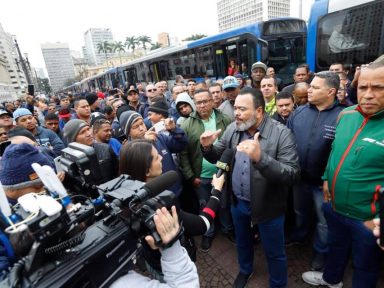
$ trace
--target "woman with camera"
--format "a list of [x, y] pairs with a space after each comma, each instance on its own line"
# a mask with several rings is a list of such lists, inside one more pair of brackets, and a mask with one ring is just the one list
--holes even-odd
[[[162, 174], [162, 156], [158, 153], [156, 148], [147, 140], [135, 140], [126, 144], [121, 148], [120, 157], [119, 170], [120, 174], [127, 174], [131, 176], [133, 180], [138, 180], [144, 182], [148, 182]], [[178, 211], [179, 217], [183, 225], [186, 238], [204, 234], [209, 228], [214, 218], [220, 202], [220, 192], [224, 183], [224, 176], [217, 178], [214, 174], [212, 182], [212, 195], [206, 206], [198, 216], [181, 210]], [[163, 276], [161, 270], [158, 253], [154, 253], [144, 242], [144, 256], [147, 268], [155, 278], [162, 280]]]

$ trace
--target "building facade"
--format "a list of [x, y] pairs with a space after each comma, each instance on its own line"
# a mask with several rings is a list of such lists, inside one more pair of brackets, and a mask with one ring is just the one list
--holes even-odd
[[12, 35], [4, 31], [2, 26], [0, 23], [0, 80], [1, 88], [0, 97], [1, 101], [5, 101], [5, 99], [15, 99], [25, 93], [28, 84], [24, 73], [22, 67], [18, 52], [15, 46], [14, 39]]
[[107, 41], [111, 43], [113, 42], [113, 36], [110, 28], [89, 28], [84, 34], [85, 48], [83, 51], [83, 53], [86, 58], [89, 65], [93, 66], [100, 65], [113, 55], [113, 53], [104, 53], [98, 50], [98, 44]]
[[158, 42], [162, 47], [166, 47], [170, 46], [170, 43], [169, 34], [165, 32], [161, 32], [163, 33], [158, 34]]
[[73, 62], [72, 58], [68, 44], [64, 43], [46, 43], [41, 45], [41, 47], [51, 86], [53, 91], [57, 91], [63, 88], [69, 79], [74, 79], [75, 75], [75, 71]]
[[220, 32], [228, 30], [232, 28], [239, 27], [259, 21], [265, 21], [273, 18], [290, 16], [290, 0], [234, 0], [219, 0], [217, 4], [219, 28]]

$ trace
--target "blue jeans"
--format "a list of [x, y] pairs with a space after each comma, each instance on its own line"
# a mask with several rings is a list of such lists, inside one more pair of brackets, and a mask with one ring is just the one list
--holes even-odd
[[328, 248], [327, 244], [328, 238], [328, 234], [327, 223], [321, 208], [324, 201], [322, 187], [314, 185], [310, 185], [302, 182], [301, 183], [293, 187], [294, 199], [295, 223], [295, 228], [293, 233], [293, 237], [295, 240], [302, 241], [308, 235], [311, 222], [312, 211], [315, 210], [317, 220], [313, 248], [318, 253], [328, 253]]
[[381, 261], [383, 253], [378, 246], [372, 231], [365, 227], [364, 222], [344, 216], [334, 211], [330, 203], [323, 203], [323, 210], [328, 223], [329, 245], [329, 250], [328, 257], [323, 276], [324, 280], [332, 284], [336, 284], [342, 281], [345, 268], [348, 262], [351, 249], [354, 269], [353, 276], [353, 282], [352, 287], [357, 288], [361, 287], [368, 288], [375, 287], [378, 280]]
[[[287, 283], [287, 262], [284, 243], [284, 216], [279, 217], [262, 223], [258, 223], [259, 233], [261, 238], [262, 246], [266, 256], [268, 264], [270, 287], [286, 287]], [[235, 229], [238, 260], [241, 272], [245, 274], [249, 274], [253, 272], [253, 260], [254, 256], [253, 237], [251, 226], [251, 210], [250, 203], [239, 199], [236, 205], [232, 205], [231, 210]]]

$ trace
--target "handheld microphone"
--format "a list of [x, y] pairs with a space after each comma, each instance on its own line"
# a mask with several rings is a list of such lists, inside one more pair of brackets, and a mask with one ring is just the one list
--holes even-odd
[[170, 170], [172, 171], [168, 171], [152, 180], [144, 185], [135, 195], [135, 199], [138, 200], [144, 201], [157, 195], [167, 189], [174, 184], [177, 180], [179, 176], [177, 172]]
[[216, 166], [218, 169], [216, 176], [218, 178], [224, 173], [230, 172], [229, 171], [230, 168], [229, 165], [230, 164], [235, 151], [235, 149], [227, 148], [223, 153], [219, 161], [217, 161]]

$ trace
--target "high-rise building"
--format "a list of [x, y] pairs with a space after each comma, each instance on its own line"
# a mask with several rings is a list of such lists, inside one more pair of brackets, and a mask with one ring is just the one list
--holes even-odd
[[166, 47], [170, 46], [170, 43], [169, 34], [165, 32], [161, 32], [163, 33], [158, 34], [158, 42], [162, 47]]
[[15, 46], [14, 39], [12, 35], [4, 31], [2, 25], [0, 24], [0, 82], [2, 85], [1, 93], [3, 101], [6, 97], [10, 98], [8, 99], [15, 98], [22, 95], [26, 90], [28, 84], [24, 73], [18, 53]]
[[65, 43], [45, 43], [40, 45], [41, 47], [51, 86], [53, 91], [57, 91], [61, 89], [65, 86], [67, 80], [74, 79], [75, 75], [75, 71], [73, 61], [70, 52], [69, 45]]
[[85, 47], [86, 53], [82, 52], [87, 55], [85, 55], [87, 60], [90, 65], [100, 65], [107, 61], [106, 57], [110, 58], [114, 53], [106, 53], [106, 54], [98, 49], [98, 44], [105, 41], [109, 42], [113, 42], [113, 36], [110, 28], [105, 29], [103, 28], [89, 28], [84, 34]]
[[218, 13], [219, 29], [220, 32], [236, 27], [239, 27], [259, 21], [263, 21], [279, 17], [285, 17], [290, 15], [290, 0], [239, 0], [235, 1], [231, 0], [221, 0], [217, 2]]

